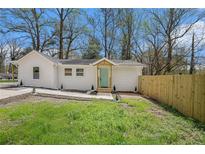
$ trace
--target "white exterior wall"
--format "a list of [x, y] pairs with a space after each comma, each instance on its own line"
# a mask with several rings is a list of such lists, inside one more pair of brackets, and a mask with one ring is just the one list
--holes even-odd
[[[96, 80], [97, 68], [95, 66], [83, 65], [59, 65], [58, 69], [59, 73], [58, 72], [59, 78], [59, 85], [60, 87], [62, 83], [64, 89], [77, 90], [91, 90], [92, 85], [93, 85], [95, 90], [96, 88]], [[84, 70], [84, 76], [76, 76], [76, 69], [78, 68], [83, 68]], [[72, 76], [65, 76], [64, 73], [64, 69], [66, 68], [72, 68]]]
[[[32, 52], [27, 55], [18, 61], [18, 77], [19, 83], [22, 79], [23, 85], [28, 86], [40, 87], [56, 89], [61, 87], [62, 83], [64, 89], [77, 90], [90, 90], [93, 84], [95, 90], [97, 87], [97, 67], [90, 65], [68, 65], [56, 64], [45, 57], [36, 52]], [[142, 74], [142, 67], [132, 66], [112, 66], [112, 85], [111, 89], [115, 85], [117, 91], [133, 91], [138, 84], [138, 76]], [[40, 72], [39, 79], [33, 79], [33, 67], [39, 67]], [[84, 68], [84, 76], [76, 76], [76, 68]], [[65, 76], [64, 68], [72, 68], [72, 76]]]
[[[31, 52], [33, 53], [30, 53], [21, 59], [18, 63], [18, 78], [19, 82], [22, 80], [24, 86], [28, 86], [41, 87], [57, 89], [56, 78], [57, 74], [56, 73], [56, 68], [55, 64], [46, 58], [39, 54], [35, 52]], [[39, 67], [39, 79], [33, 79], [33, 67]]]
[[138, 76], [142, 74], [142, 67], [130, 66], [113, 66], [112, 70], [112, 88], [115, 85], [117, 91], [134, 91], [138, 84]]

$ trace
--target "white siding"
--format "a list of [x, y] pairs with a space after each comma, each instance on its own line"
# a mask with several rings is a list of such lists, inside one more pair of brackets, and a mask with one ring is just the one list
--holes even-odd
[[[93, 66], [79, 65], [60, 65], [59, 68], [59, 87], [62, 83], [64, 89], [79, 90], [90, 90], [92, 86], [93, 85], [96, 90], [96, 74], [97, 68]], [[76, 76], [76, 69], [78, 68], [83, 68], [84, 70], [84, 76]], [[66, 68], [72, 68], [72, 76], [65, 76], [64, 73], [64, 69]]]
[[[18, 80], [23, 82], [23, 85], [27, 86], [42, 87], [49, 88], [53, 88], [53, 89], [57, 88], [56, 83], [56, 77], [57, 75], [55, 70], [56, 68], [54, 63], [50, 61], [46, 58], [39, 54], [35, 52], [31, 52], [33, 53], [30, 53], [21, 59], [18, 64]], [[40, 74], [39, 77], [41, 78], [37, 79], [33, 79], [33, 67], [39, 67]]]
[[[36, 52], [31, 52], [20, 60], [18, 62], [18, 80], [23, 82], [23, 85], [28, 86], [40, 87], [56, 89], [61, 87], [61, 83], [64, 89], [77, 90], [90, 90], [93, 84], [95, 90], [97, 87], [97, 67], [89, 65], [68, 65], [56, 64], [49, 60], [45, 57]], [[142, 67], [130, 66], [113, 66], [112, 71], [112, 89], [115, 84], [117, 91], [133, 91], [138, 83], [138, 77], [142, 72]], [[33, 67], [39, 67], [40, 73], [40, 79], [33, 79]], [[84, 68], [84, 76], [76, 76], [76, 68]], [[64, 71], [65, 68], [72, 68], [72, 76], [65, 76]]]
[[113, 76], [112, 85], [113, 86], [115, 85], [117, 91], [134, 91], [135, 88], [138, 84], [138, 76], [142, 74], [142, 67], [126, 66], [113, 66], [113, 70], [112, 75]]

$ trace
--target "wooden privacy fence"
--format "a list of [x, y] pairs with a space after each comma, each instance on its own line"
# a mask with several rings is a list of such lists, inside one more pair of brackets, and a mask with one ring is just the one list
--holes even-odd
[[159, 101], [159, 102], [167, 104], [174, 107], [175, 108], [180, 112], [188, 116], [190, 116], [199, 120], [203, 122], [205, 122], [205, 75], [160, 75], [158, 76], [140, 76], [139, 79], [139, 92], [150, 97]]

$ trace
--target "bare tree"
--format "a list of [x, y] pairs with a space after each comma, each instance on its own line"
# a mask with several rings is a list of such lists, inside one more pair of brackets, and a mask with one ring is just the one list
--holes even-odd
[[23, 51], [22, 47], [21, 49], [22, 44], [23, 43], [21, 43], [15, 39], [12, 40], [8, 41], [7, 42], [7, 46], [8, 50], [9, 58], [11, 61], [16, 60], [20, 57]]
[[114, 45], [116, 40], [116, 29], [117, 31], [116, 11], [118, 10], [109, 8], [104, 8], [99, 10], [101, 18], [100, 23], [100, 29], [102, 37], [102, 44], [104, 52], [104, 57], [106, 57], [110, 59], [114, 49]]
[[5, 64], [6, 56], [8, 52], [8, 48], [6, 47], [6, 43], [2, 42], [0, 44], [0, 73], [6, 72], [5, 71]]
[[[202, 21], [200, 21], [195, 24], [186, 35], [176, 42], [175, 51], [173, 56], [175, 57], [175, 62], [173, 59], [172, 67], [172, 71], [181, 70], [179, 69], [184, 67], [185, 70], [180, 72], [188, 73], [188, 65], [189, 67], [189, 73], [192, 74], [197, 72], [200, 64], [199, 60], [203, 54], [201, 56], [200, 54], [204, 51], [205, 41], [205, 34], [204, 29], [205, 27]], [[176, 61], [176, 56], [178, 56], [177, 60]], [[197, 70], [195, 69], [196, 67], [197, 69]]]
[[149, 19], [144, 22], [144, 28], [143, 26], [144, 32], [144, 36], [145, 40], [143, 41], [146, 41], [149, 48], [150, 49], [146, 52], [152, 52], [146, 55], [149, 56], [148, 61], [149, 64], [152, 65], [152, 73], [156, 75], [161, 74], [161, 72], [164, 68], [164, 57], [166, 53], [165, 54], [164, 48], [166, 44], [166, 43], [164, 40], [163, 36], [160, 31], [159, 24]]
[[131, 59], [131, 51], [133, 47], [133, 43], [135, 20], [136, 20], [135, 15], [134, 9], [120, 9], [119, 12], [119, 26], [121, 34], [121, 51], [122, 49], [121, 54], [122, 59]]
[[29, 39], [31, 41], [32, 47], [35, 50], [43, 52], [45, 47], [54, 36], [54, 31], [53, 33], [49, 33], [48, 31], [48, 27], [50, 27], [50, 23], [45, 14], [46, 9], [4, 9], [4, 14], [3, 21], [5, 30], [6, 28], [6, 33], [17, 33], [20, 35], [16, 38], [25, 40]]
[[72, 9], [68, 9], [60, 8], [61, 9], [56, 9], [57, 15], [58, 15], [59, 29], [58, 33], [59, 37], [59, 59], [63, 59], [64, 55], [63, 57], [64, 46], [63, 48], [64, 38], [64, 23], [66, 19], [72, 11]]
[[[171, 72], [172, 62], [172, 58], [173, 50], [174, 46], [178, 39], [183, 37], [192, 27], [192, 26], [200, 20], [202, 16], [197, 16], [195, 10], [193, 9], [178, 9], [172, 8], [170, 9], [164, 9], [159, 11], [157, 10], [151, 11], [151, 13], [153, 16], [153, 20], [157, 23], [159, 24], [160, 32], [164, 37], [165, 41], [166, 39], [167, 55], [167, 59], [166, 68], [165, 72]], [[182, 27], [182, 24], [186, 24], [187, 22], [188, 21], [189, 21], [189, 25], [185, 27]]]
[[70, 54], [75, 51], [79, 50], [84, 49], [83, 40], [85, 39], [86, 35], [86, 24], [85, 24], [80, 21], [82, 21], [81, 16], [82, 18], [84, 14], [83, 13], [85, 12], [82, 12], [78, 9], [74, 9], [76, 10], [73, 10], [69, 17], [66, 19], [65, 23], [65, 44], [66, 46], [65, 59], [68, 59]]

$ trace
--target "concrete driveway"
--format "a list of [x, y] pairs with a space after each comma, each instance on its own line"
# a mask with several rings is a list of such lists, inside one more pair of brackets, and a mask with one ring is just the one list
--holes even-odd
[[26, 88], [22, 87], [20, 88], [14, 87], [16, 88], [1, 88], [0, 91], [0, 100], [7, 99], [7, 98], [19, 96], [24, 94], [28, 94], [32, 92], [32, 88]]

